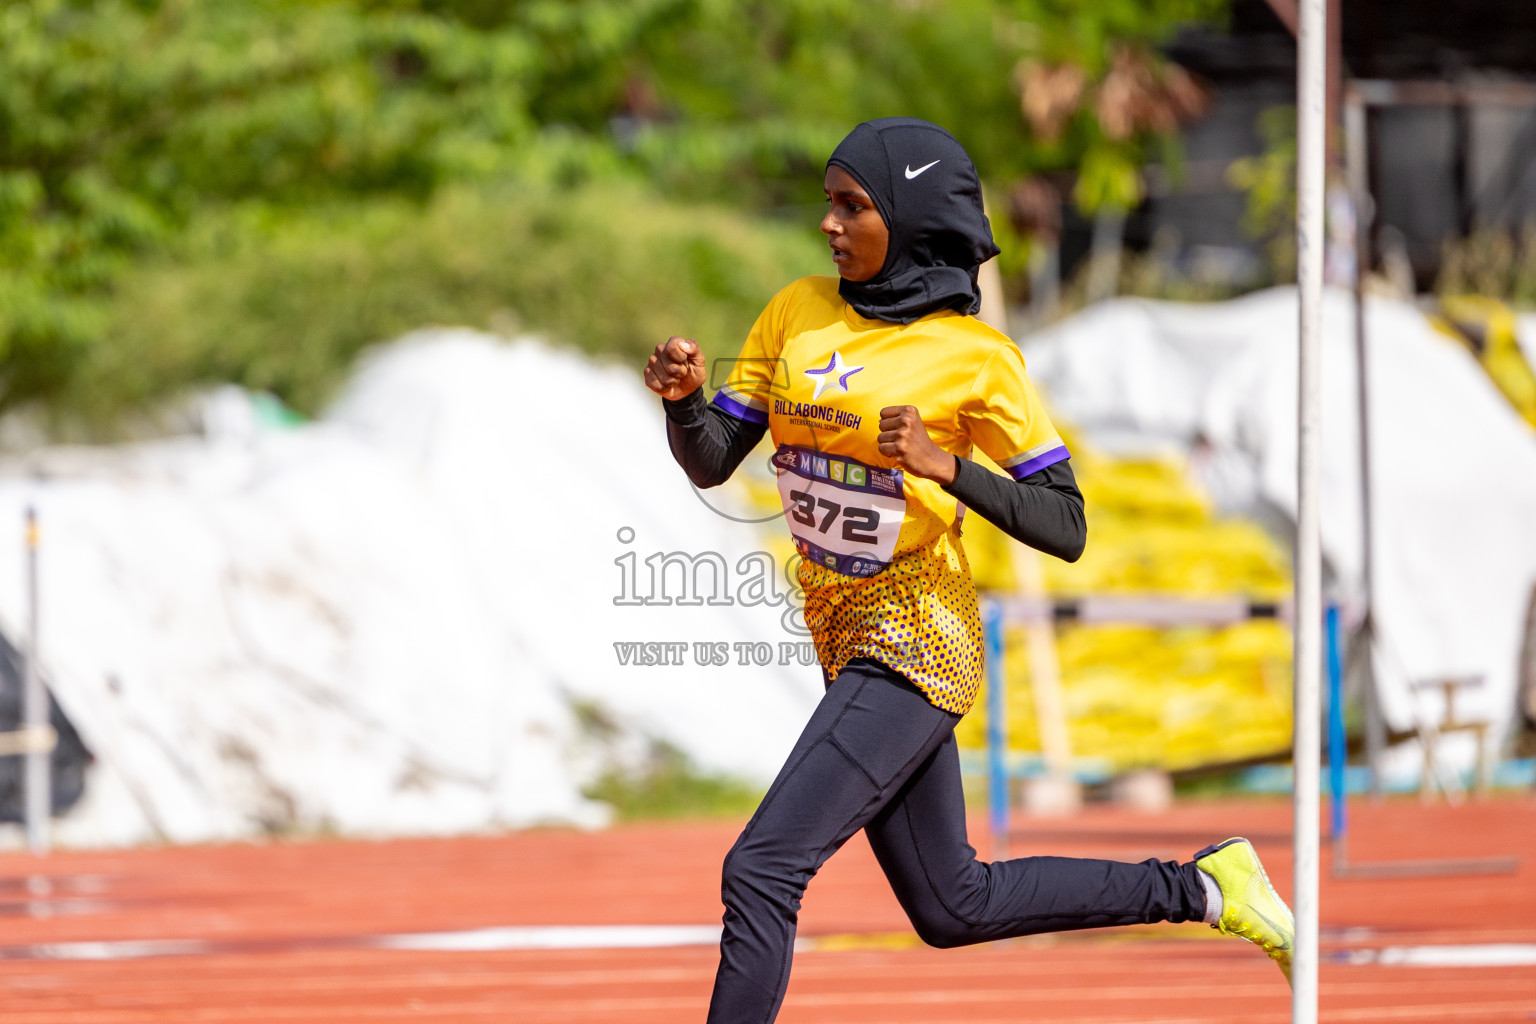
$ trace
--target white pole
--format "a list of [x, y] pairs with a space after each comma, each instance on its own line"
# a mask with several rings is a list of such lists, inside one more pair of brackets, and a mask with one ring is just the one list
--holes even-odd
[[1319, 519], [1320, 467], [1319, 366], [1324, 245], [1325, 94], [1327, 17], [1326, 0], [1301, 0], [1298, 38], [1297, 259], [1299, 302], [1298, 396], [1298, 508], [1295, 575], [1296, 613], [1294, 628], [1294, 888], [1296, 935], [1292, 975], [1292, 1024], [1316, 1024], [1318, 1017], [1318, 964], [1320, 804], [1321, 564]]

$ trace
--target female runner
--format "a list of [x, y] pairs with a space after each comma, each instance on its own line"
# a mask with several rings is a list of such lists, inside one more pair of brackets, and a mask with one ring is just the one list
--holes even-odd
[[[705, 361], [696, 342], [673, 336], [650, 357], [644, 379], [662, 397], [671, 449], [693, 484], [710, 488], [726, 479], [769, 430], [787, 522], [801, 557], [797, 578], [827, 686], [825, 696], [724, 863], [721, 956], [708, 1018], [712, 1024], [769, 1024], [776, 1016], [788, 982], [800, 898], [819, 866], [861, 827], [918, 936], [934, 946], [949, 947], [1036, 933], [1162, 921], [1202, 921], [1260, 944], [1289, 977], [1294, 922], [1245, 839], [1232, 839], [1201, 851], [1188, 864], [1036, 857], [981, 863], [967, 840], [955, 726], [974, 701], [982, 675], [983, 640], [974, 587], [959, 534], [967, 507], [1024, 544], [1070, 561], [1080, 556], [1086, 537], [1083, 503], [1063, 446], [1027, 377], [1021, 354], [1011, 340], [977, 320], [979, 265], [996, 254], [973, 163], [959, 142], [937, 125], [908, 117], [859, 124], [827, 161], [824, 185], [830, 207], [822, 223], [840, 279], [812, 277], [793, 282], [768, 303], [713, 403], [704, 401]], [[1006, 479], [967, 459], [974, 445], [1009, 473]]]

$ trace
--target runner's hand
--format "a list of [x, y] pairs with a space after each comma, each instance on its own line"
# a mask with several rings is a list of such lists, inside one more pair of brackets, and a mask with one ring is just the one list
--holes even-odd
[[680, 400], [703, 385], [706, 374], [706, 366], [703, 354], [696, 341], [672, 335], [666, 343], [658, 345], [649, 359], [644, 372], [646, 386], [665, 399]]
[[888, 407], [881, 409], [878, 442], [879, 452], [894, 459], [901, 468], [918, 476], [946, 485], [952, 483], [957, 472], [955, 457], [939, 448], [931, 439], [917, 409], [913, 405]]

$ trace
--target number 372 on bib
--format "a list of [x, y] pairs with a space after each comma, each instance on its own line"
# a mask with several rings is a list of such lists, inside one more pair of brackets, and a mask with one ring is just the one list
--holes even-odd
[[889, 566], [905, 514], [901, 470], [883, 468], [797, 446], [781, 445], [772, 460], [778, 475], [778, 485], [790, 531], [802, 556], [840, 574], [857, 577], [872, 576]]

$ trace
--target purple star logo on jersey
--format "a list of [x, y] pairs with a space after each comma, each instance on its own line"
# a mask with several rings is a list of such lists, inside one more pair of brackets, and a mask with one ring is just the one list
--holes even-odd
[[802, 372], [817, 383], [812, 401], [818, 400], [826, 388], [834, 385], [846, 393], [848, 392], [848, 378], [862, 370], [863, 366], [848, 367], [843, 362], [839, 351], [835, 351], [826, 367], [819, 369], [810, 369]]

